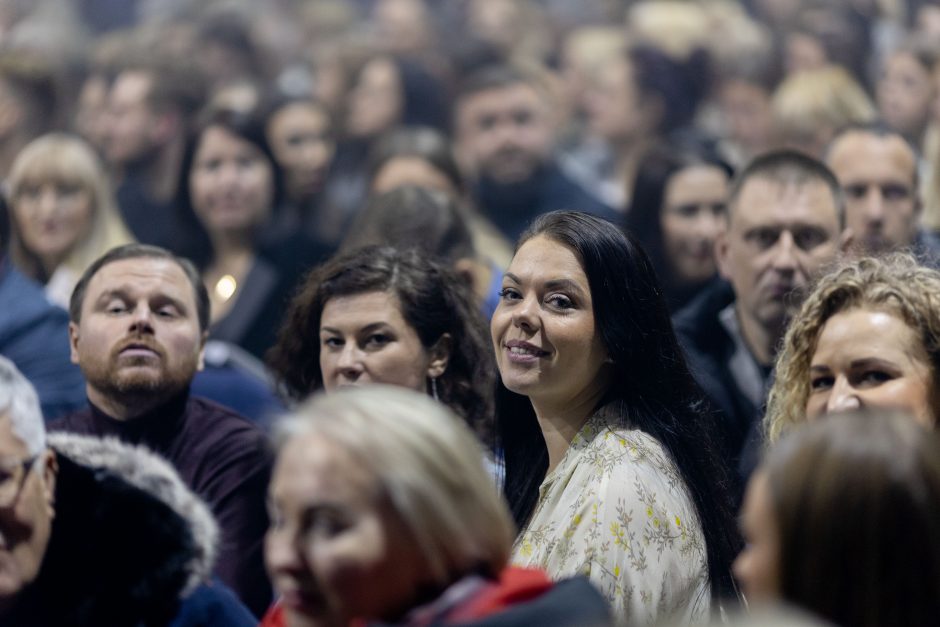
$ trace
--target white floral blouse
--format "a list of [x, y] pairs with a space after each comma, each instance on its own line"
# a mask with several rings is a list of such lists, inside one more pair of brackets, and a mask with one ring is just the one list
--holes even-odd
[[517, 565], [543, 568], [554, 580], [578, 574], [586, 575], [610, 602], [615, 620], [638, 626], [669, 619], [670, 624], [700, 623], [709, 620], [710, 600], [705, 542], [695, 509], [677, 469], [657, 440], [642, 431], [621, 427], [602, 409], [582, 426], [560, 463], [543, 481], [535, 511], [514, 545], [512, 562]]

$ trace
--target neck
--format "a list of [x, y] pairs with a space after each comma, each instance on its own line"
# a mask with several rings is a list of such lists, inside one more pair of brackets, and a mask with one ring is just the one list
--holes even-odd
[[120, 398], [102, 393], [88, 385], [87, 390], [87, 395], [90, 402], [106, 414], [116, 420], [123, 421], [131, 420], [147, 413], [167, 401], [166, 397], [154, 395], [138, 395]]
[[609, 376], [599, 376], [599, 381], [576, 398], [559, 401], [552, 399], [542, 399], [530, 398], [545, 441], [549, 457], [548, 473], [552, 472], [562, 460], [576, 434], [595, 411], [606, 393]]
[[785, 323], [777, 325], [769, 329], [752, 318], [742, 314], [740, 306], [736, 305], [735, 312], [745, 343], [757, 361], [762, 366], [772, 365], [776, 355], [776, 349], [786, 327]]
[[212, 267], [225, 267], [238, 266], [253, 255], [253, 242], [252, 234], [248, 231], [228, 231], [224, 232], [209, 234], [213, 249], [213, 256]]
[[177, 179], [184, 145], [180, 137], [159, 148], [147, 159], [132, 166], [128, 165], [125, 170], [135, 169], [142, 176], [149, 194], [154, 200], [164, 203], [172, 201], [177, 188]]
[[631, 195], [634, 182], [640, 162], [650, 146], [650, 142], [645, 139], [632, 137], [613, 143], [613, 149], [615, 154], [616, 170], [617, 175], [627, 191], [626, 196], [628, 202]]

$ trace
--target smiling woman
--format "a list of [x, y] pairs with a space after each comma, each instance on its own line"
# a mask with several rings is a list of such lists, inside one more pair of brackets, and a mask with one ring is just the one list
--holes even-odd
[[776, 367], [776, 378], [769, 395], [764, 424], [767, 440], [771, 443], [799, 424], [829, 413], [869, 408], [903, 410], [925, 425], [936, 425], [940, 403], [940, 308], [936, 302], [940, 291], [940, 272], [920, 266], [910, 255], [896, 254], [887, 257], [862, 259], [845, 265], [822, 278], [791, 322]]
[[728, 497], [723, 488], [726, 471], [714, 451], [707, 416], [699, 412], [701, 393], [688, 371], [669, 322], [669, 316], [649, 260], [635, 241], [607, 221], [581, 213], [553, 212], [537, 219], [523, 235], [503, 282], [500, 302], [490, 324], [502, 385], [498, 398], [497, 427], [506, 462], [506, 494], [521, 532], [514, 546], [513, 563], [545, 569], [554, 578], [585, 573], [607, 598], [620, 622], [646, 624], [666, 619], [683, 623], [705, 620], [714, 600], [731, 590], [730, 563], [738, 543]]

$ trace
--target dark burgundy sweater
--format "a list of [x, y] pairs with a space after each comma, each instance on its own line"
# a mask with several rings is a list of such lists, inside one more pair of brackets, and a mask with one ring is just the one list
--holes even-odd
[[143, 445], [166, 458], [177, 470], [185, 483], [210, 506], [220, 527], [220, 542], [216, 573], [256, 615], [261, 615], [271, 603], [271, 587], [266, 577], [263, 561], [263, 537], [267, 529], [266, 493], [274, 457], [265, 434], [255, 425], [233, 411], [205, 399], [190, 396], [187, 391], [154, 410], [128, 421], [115, 420], [93, 405], [51, 423], [48, 429], [98, 436], [113, 436], [127, 443]]

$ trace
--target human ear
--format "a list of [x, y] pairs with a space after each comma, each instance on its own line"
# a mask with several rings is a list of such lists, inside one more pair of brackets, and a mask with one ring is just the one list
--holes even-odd
[[732, 274], [731, 262], [729, 258], [729, 248], [728, 235], [729, 227], [720, 231], [715, 240], [715, 257], [720, 276], [724, 279], [730, 281]]
[[68, 328], [70, 348], [70, 361], [74, 364], [79, 364], [78, 348], [77, 345], [80, 337], [78, 325], [74, 322], [69, 322]]
[[55, 493], [58, 469], [57, 457], [54, 451], [50, 449], [46, 449], [43, 454], [44, 457], [42, 470], [43, 486], [43, 499], [48, 511], [50, 518], [54, 518], [55, 512]]
[[429, 350], [428, 377], [433, 379], [442, 376], [447, 368], [452, 348], [452, 339], [449, 333], [441, 334], [441, 336]]

